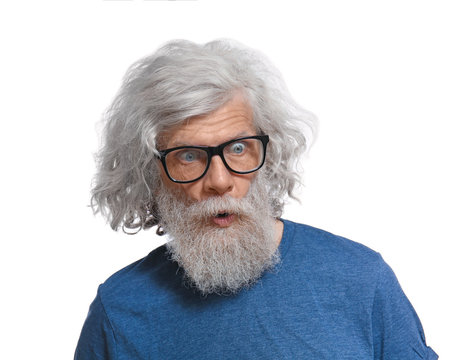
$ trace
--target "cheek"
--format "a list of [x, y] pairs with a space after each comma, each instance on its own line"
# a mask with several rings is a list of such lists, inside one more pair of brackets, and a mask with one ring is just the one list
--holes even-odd
[[236, 198], [242, 198], [247, 195], [248, 192], [250, 188], [251, 184], [255, 177], [255, 174], [247, 174], [249, 175], [245, 175], [237, 177], [236, 176], [234, 190], [232, 196]]
[[202, 199], [201, 198], [202, 190], [199, 182], [192, 183], [186, 184], [181, 184], [175, 183], [167, 179], [166, 185], [169, 190], [175, 193], [177, 193], [190, 200], [194, 200], [198, 201]]
[[162, 169], [161, 178], [163, 185], [164, 183], [163, 190], [164, 192], [164, 190], [172, 192], [175, 194], [182, 194], [186, 196], [184, 197], [192, 198], [191, 194], [195, 192], [192, 188], [196, 183], [190, 184], [179, 184], [172, 181], [167, 177], [166, 173]]
[[185, 195], [188, 199], [198, 201], [203, 200], [203, 189], [201, 181], [197, 181], [197, 182], [186, 184], [180, 184], [180, 189]]

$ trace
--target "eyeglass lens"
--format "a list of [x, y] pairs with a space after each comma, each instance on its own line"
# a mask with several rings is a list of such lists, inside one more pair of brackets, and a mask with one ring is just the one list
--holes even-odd
[[[201, 176], [205, 171], [208, 165], [208, 154], [205, 150], [187, 147], [168, 153], [166, 157], [166, 164], [168, 172], [173, 179], [177, 181], [191, 181]], [[263, 161], [263, 144], [261, 140], [257, 139], [242, 139], [228, 144], [223, 148], [223, 156], [228, 166], [235, 172], [249, 172], [257, 169]]]

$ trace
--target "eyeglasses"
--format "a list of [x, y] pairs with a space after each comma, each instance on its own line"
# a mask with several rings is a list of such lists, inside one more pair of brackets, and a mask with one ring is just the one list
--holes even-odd
[[208, 171], [212, 157], [216, 155], [220, 156], [226, 168], [232, 172], [239, 174], [247, 174], [259, 170], [263, 165], [265, 160], [266, 148], [269, 141], [269, 135], [259, 135], [239, 138], [226, 142], [214, 147], [206, 146], [181, 146], [163, 150], [159, 150], [159, 158], [163, 165], [165, 171], [170, 180], [177, 183], [188, 183], [196, 181], [203, 177]]

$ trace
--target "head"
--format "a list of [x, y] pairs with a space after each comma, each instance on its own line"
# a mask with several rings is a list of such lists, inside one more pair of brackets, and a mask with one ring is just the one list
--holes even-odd
[[[187, 236], [187, 229], [199, 218], [198, 226], [211, 217], [212, 221], [199, 229], [198, 237], [210, 232], [210, 239], [203, 243], [221, 249], [223, 259], [218, 270], [211, 269], [211, 277], [234, 260], [225, 254], [234, 254], [238, 249], [224, 247], [212, 240], [239, 232], [262, 233], [268, 238], [272, 236], [264, 226], [281, 216], [286, 197], [294, 197], [293, 192], [299, 180], [296, 162], [306, 147], [304, 128], [314, 128], [315, 120], [313, 115], [296, 104], [289, 95], [279, 73], [260, 53], [232, 41], [220, 40], [201, 45], [185, 41], [173, 41], [162, 47], [153, 54], [137, 62], [128, 70], [120, 90], [104, 117], [105, 123], [103, 145], [98, 155], [98, 171], [93, 189], [92, 202], [94, 209], [106, 215], [113, 230], [121, 227], [127, 232], [160, 225], [174, 238]], [[205, 146], [216, 146], [237, 138], [267, 134], [269, 139], [264, 166], [256, 172], [240, 174], [228, 170], [219, 156], [213, 156], [207, 172], [202, 178], [190, 183], [176, 183], [168, 177], [159, 158], [159, 151], [182, 145]], [[207, 255], [193, 254], [193, 244], [189, 241], [178, 247], [177, 242], [172, 242], [172, 256], [187, 270], [191, 266], [186, 259], [195, 259], [206, 268]], [[239, 263], [237, 267], [253, 267], [248, 262], [262, 263], [250, 278], [254, 278], [273, 263], [275, 247], [262, 245], [268, 249], [266, 254], [250, 257], [248, 261]], [[237, 287], [251, 283], [246, 274], [240, 274], [237, 268]], [[207, 292], [220, 291], [221, 286], [209, 286]], [[193, 217], [177, 215], [177, 211], [191, 213]], [[269, 219], [251, 222], [251, 216]], [[226, 289], [227, 280], [218, 279]], [[188, 253], [181, 258], [182, 246]], [[251, 238], [243, 242], [253, 243], [255, 239]], [[191, 281], [202, 288], [192, 276]], [[180, 224], [186, 229], [181, 232]]]

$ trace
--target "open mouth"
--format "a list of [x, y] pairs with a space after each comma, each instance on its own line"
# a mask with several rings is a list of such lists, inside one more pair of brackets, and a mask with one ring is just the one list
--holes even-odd
[[234, 221], [236, 217], [235, 216], [234, 214], [227, 212], [220, 212], [212, 218], [213, 223], [221, 227], [227, 227], [231, 225]]

